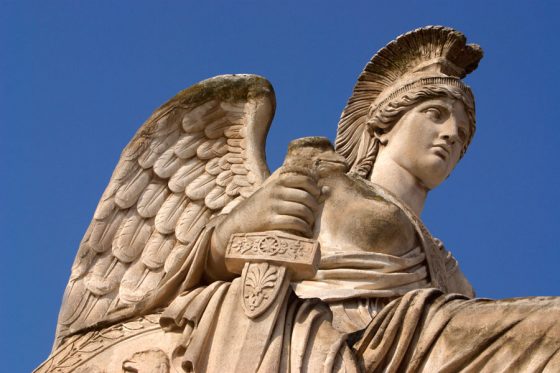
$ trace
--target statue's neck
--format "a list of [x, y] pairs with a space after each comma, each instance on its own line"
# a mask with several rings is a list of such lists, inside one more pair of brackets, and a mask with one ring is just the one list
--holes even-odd
[[423, 209], [425, 201], [427, 196], [428, 190], [419, 180], [408, 171], [390, 159], [378, 159], [375, 164], [371, 174], [370, 181], [388, 190], [403, 202], [419, 217]]

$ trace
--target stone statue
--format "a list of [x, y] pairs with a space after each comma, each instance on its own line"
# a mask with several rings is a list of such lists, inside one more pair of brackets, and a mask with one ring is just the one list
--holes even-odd
[[450, 252], [428, 232], [419, 218], [428, 192], [445, 180], [466, 151], [475, 131], [475, 108], [472, 90], [461, 80], [476, 68], [483, 54], [479, 46], [466, 43], [464, 35], [452, 29], [432, 26], [405, 33], [379, 51], [364, 68], [340, 119], [335, 147], [326, 138], [312, 137], [292, 141], [284, 165], [270, 176], [263, 147], [276, 104], [272, 87], [264, 78], [250, 75], [217, 76], [186, 89], [155, 111], [125, 148], [78, 250], [61, 308], [53, 351], [36, 372], [334, 372], [445, 372], [560, 371], [560, 299], [548, 297], [501, 300], [478, 299]]

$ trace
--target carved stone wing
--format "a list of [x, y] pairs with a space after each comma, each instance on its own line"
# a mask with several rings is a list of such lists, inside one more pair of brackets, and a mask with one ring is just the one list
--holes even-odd
[[148, 300], [167, 296], [157, 293], [161, 289], [169, 270], [187, 255], [204, 226], [216, 215], [227, 212], [244, 198], [248, 197], [269, 175], [264, 152], [265, 139], [275, 110], [275, 97], [270, 83], [263, 78], [251, 75], [225, 75], [209, 79], [182, 91], [152, 114], [139, 130], [124, 150], [108, 185], [100, 200], [92, 221], [80, 245], [66, 290], [59, 317], [56, 340], [86, 328], [147, 312], [141, 305], [151, 304]]

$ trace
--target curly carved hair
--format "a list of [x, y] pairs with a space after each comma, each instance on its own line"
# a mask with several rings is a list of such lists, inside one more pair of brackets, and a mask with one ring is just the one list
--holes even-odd
[[369, 177], [373, 168], [379, 149], [379, 139], [373, 134], [388, 133], [405, 113], [413, 107], [424, 101], [440, 97], [450, 97], [462, 101], [464, 105], [470, 121], [470, 133], [469, 137], [465, 143], [461, 154], [461, 158], [466, 151], [471, 141], [475, 131], [475, 108], [474, 97], [470, 89], [465, 90], [457, 87], [437, 85], [427, 85], [419, 89], [408, 92], [404, 95], [388, 103], [374, 112], [370, 109], [366, 122], [366, 128], [363, 132], [360, 141], [356, 160], [352, 166], [351, 172], [365, 178]]

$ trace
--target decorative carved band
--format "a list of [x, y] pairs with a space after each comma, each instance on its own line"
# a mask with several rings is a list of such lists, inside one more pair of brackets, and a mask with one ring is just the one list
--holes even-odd
[[409, 82], [402, 86], [395, 89], [385, 96], [386, 95], [381, 96], [370, 105], [368, 117], [372, 117], [375, 112], [396, 98], [412, 90], [431, 85], [446, 85], [459, 88], [463, 91], [470, 97], [473, 97], [469, 87], [465, 84], [459, 78], [446, 76], [435, 76], [433, 77], [426, 77], [420, 78], [412, 82]]
[[295, 280], [313, 277], [318, 267], [320, 258], [319, 243], [313, 240], [278, 231], [240, 234], [235, 234], [231, 236], [226, 252], [225, 261], [228, 270], [234, 273], [241, 273], [246, 262], [250, 263], [265, 262], [283, 266], [291, 270], [292, 276]]

